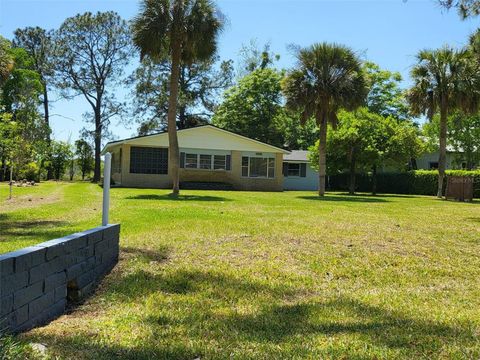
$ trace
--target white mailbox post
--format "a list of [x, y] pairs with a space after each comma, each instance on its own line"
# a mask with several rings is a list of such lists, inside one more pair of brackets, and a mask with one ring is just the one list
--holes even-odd
[[102, 226], [108, 225], [109, 221], [109, 206], [110, 194], [111, 171], [111, 154], [107, 152], [104, 158], [104, 172], [103, 195], [102, 219]]

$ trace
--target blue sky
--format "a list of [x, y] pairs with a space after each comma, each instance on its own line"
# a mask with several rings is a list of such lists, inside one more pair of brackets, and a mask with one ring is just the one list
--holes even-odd
[[[272, 51], [281, 55], [278, 65], [287, 69], [296, 62], [287, 49], [288, 44], [307, 46], [315, 42], [326, 41], [343, 43], [353, 48], [366, 60], [374, 61], [384, 68], [402, 73], [404, 80], [403, 86], [409, 86], [408, 74], [416, 53], [422, 48], [434, 48], [447, 44], [463, 47], [468, 37], [479, 25], [479, 18], [462, 22], [455, 11], [448, 12], [438, 7], [435, 0], [330, 0], [218, 0], [217, 4], [228, 19], [228, 24], [220, 39], [219, 55], [223, 59], [237, 59], [240, 47], [255, 38], [258, 44], [270, 42]], [[136, 13], [140, 2], [136, 0], [0, 0], [0, 35], [10, 39], [17, 27], [40, 26], [49, 29], [58, 27], [65, 18], [86, 11], [97, 11], [114, 10], [126, 19], [131, 19]], [[59, 101], [54, 104], [52, 122], [54, 137], [61, 140], [76, 139], [81, 128], [85, 126], [81, 116], [88, 108], [85, 100], [80, 97], [72, 101]], [[117, 139], [135, 134], [136, 123], [129, 128], [115, 122], [110, 127]], [[122, 97], [129, 92], [119, 88], [118, 95]]]

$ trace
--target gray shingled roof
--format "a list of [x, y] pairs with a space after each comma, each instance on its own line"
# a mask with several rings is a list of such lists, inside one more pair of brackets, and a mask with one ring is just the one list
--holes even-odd
[[307, 159], [308, 151], [304, 150], [292, 150], [290, 154], [284, 154], [283, 159], [285, 161], [303, 161], [308, 162], [308, 157]]

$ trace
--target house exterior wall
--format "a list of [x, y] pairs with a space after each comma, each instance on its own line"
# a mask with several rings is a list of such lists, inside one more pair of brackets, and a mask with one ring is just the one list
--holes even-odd
[[[426, 170], [430, 170], [430, 163], [438, 162], [439, 158], [439, 151], [431, 153], [426, 153], [420, 156], [416, 161], [418, 169]], [[461, 158], [458, 154], [447, 152], [446, 159], [446, 170], [453, 169], [461, 169]]]
[[[180, 182], [221, 182], [231, 184], [236, 190], [257, 191], [283, 191], [283, 186], [282, 164], [283, 158], [283, 153], [268, 153], [269, 156], [275, 157], [275, 177], [270, 179], [262, 178], [254, 178], [242, 177], [242, 151], [234, 150], [228, 152], [231, 156], [231, 170], [221, 170], [189, 169], [183, 168], [179, 169]], [[117, 185], [128, 187], [151, 188], [168, 188], [172, 186], [171, 173], [171, 167], [170, 162], [168, 174], [142, 174], [130, 173], [130, 144], [123, 144], [111, 149], [111, 153], [118, 154], [122, 148], [122, 154], [121, 169], [112, 167], [112, 178]], [[214, 154], [215, 150], [208, 150], [185, 148], [180, 147], [180, 152], [194, 151], [209, 154]], [[133, 146], [140, 146], [136, 144]]]
[[[318, 191], [318, 172], [310, 167], [310, 165], [307, 161], [306, 172], [306, 177], [294, 176], [284, 176], [283, 186], [284, 190], [314, 191]], [[293, 161], [288, 161], [288, 163], [303, 163], [305, 162]]]

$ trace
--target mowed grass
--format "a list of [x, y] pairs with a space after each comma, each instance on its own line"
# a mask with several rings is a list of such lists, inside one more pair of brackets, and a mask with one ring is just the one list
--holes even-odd
[[[343, 358], [347, 359], [438, 358], [480, 358], [480, 202], [462, 203], [441, 201], [431, 197], [399, 196], [381, 196], [330, 194], [321, 200], [312, 192], [259, 193], [249, 192], [183, 191], [180, 199], [172, 199], [166, 190], [131, 189], [112, 189], [111, 222], [121, 222], [121, 258], [117, 267], [103, 282], [95, 295], [69, 313], [45, 327], [33, 330], [21, 336], [22, 340], [46, 344], [49, 356], [68, 359], [218, 359]], [[90, 184], [43, 183], [15, 206], [0, 199], [0, 250], [6, 251], [100, 223], [101, 188]], [[58, 194], [46, 202], [45, 195]]]

